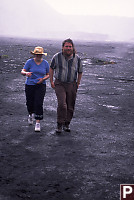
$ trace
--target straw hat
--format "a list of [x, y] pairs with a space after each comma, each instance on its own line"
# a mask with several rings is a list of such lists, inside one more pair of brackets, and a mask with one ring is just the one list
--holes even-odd
[[34, 51], [31, 51], [31, 54], [38, 55], [43, 55], [47, 56], [47, 53], [44, 53], [44, 49], [43, 48], [38, 46], [39, 47], [35, 47]]

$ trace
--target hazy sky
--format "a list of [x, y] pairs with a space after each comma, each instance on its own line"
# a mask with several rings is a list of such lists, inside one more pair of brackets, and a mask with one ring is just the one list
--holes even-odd
[[80, 14], [87, 15], [106, 15], [119, 16], [134, 17], [134, 0], [44, 0], [59, 12], [63, 14], [69, 14], [67, 15], [73, 14], [77, 14], [82, 15]]
[[[11, 36], [24, 37], [57, 38], [61, 38], [69, 37], [76, 38], [88, 39], [92, 38], [92, 34], [96, 37], [108, 38], [109, 41], [110, 39], [117, 40], [134, 40], [134, 0], [1, 0], [0, 7], [0, 36]], [[100, 34], [97, 36], [94, 34]]]

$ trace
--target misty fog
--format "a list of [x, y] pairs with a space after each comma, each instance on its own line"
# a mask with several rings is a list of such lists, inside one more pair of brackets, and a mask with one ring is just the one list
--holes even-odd
[[60, 39], [61, 38], [70, 37], [74, 39], [101, 40], [129, 40], [134, 41], [134, 18], [121, 17], [109, 16], [71, 16], [63, 15], [59, 13], [50, 6], [43, 0], [33, 1], [35, 0], [3, 0], [0, 5], [0, 26], [1, 30], [0, 32], [0, 36], [27, 37], [42, 38], [56, 38]]

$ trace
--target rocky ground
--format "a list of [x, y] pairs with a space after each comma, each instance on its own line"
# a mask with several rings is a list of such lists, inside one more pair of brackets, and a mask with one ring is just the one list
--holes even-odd
[[1, 126], [0, 131], [0, 200], [76, 200], [115, 200], [119, 199], [120, 193], [120, 184], [126, 183], [130, 184], [134, 184], [134, 83], [134, 44], [118, 43], [75, 42], [76, 48], [83, 61], [84, 71], [82, 81], [78, 91], [74, 117], [71, 124], [71, 132], [58, 135], [55, 134], [56, 120], [56, 109], [57, 103], [55, 93], [47, 80], [47, 91], [44, 103], [44, 118], [41, 124], [42, 131], [39, 133], [34, 133], [34, 126], [29, 126], [27, 122], [27, 112], [25, 102], [25, 98], [24, 87], [25, 77], [21, 76], [20, 72], [25, 62], [31, 55], [29, 52], [37, 45], [43, 46], [48, 55], [46, 58], [49, 63], [53, 55], [61, 49], [61, 41], [21, 39], [5, 38], [1, 38], [0, 43], [0, 78], [1, 82], [0, 87], [0, 122]]

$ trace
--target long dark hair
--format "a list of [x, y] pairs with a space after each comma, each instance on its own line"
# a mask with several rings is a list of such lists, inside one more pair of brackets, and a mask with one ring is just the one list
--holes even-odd
[[67, 42], [71, 44], [72, 44], [73, 50], [73, 55], [74, 57], [76, 52], [73, 41], [69, 38], [65, 40], [62, 42], [62, 46], [63, 48], [66, 42]]

